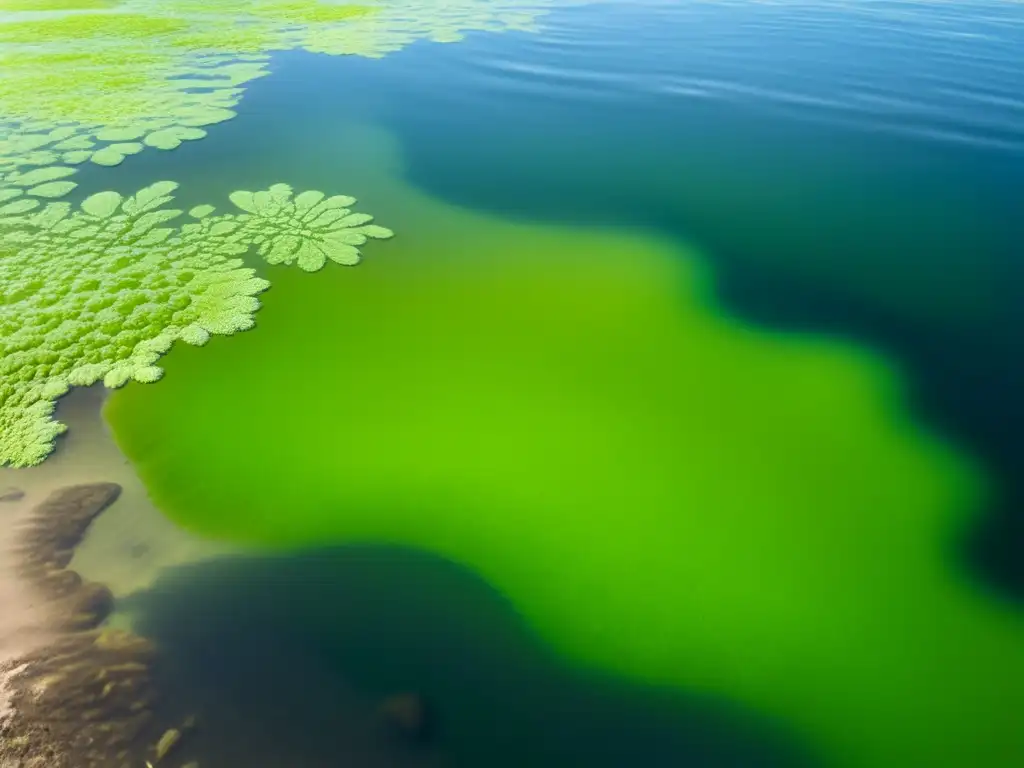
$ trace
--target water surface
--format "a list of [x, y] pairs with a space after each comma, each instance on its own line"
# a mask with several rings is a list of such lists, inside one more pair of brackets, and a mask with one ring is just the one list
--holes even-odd
[[[168, 355], [166, 380], [117, 392], [105, 414], [157, 505], [176, 523], [204, 535], [300, 552], [182, 569], [124, 604], [140, 627], [166, 640], [185, 665], [216, 667], [215, 636], [233, 646], [266, 625], [269, 641], [250, 645], [253, 660], [316, 646], [310, 672], [380, 693], [404, 684], [435, 694], [453, 724], [440, 741], [456, 764], [510, 764], [800, 764], [867, 766], [1015, 766], [1024, 761], [1019, 713], [1024, 702], [1024, 570], [1024, 386], [1020, 192], [1024, 187], [1024, 5], [1007, 2], [647, 2], [556, 6], [538, 33], [472, 34], [456, 45], [418, 43], [378, 61], [287, 52], [273, 57], [270, 77], [249, 84], [237, 118], [173, 153], [145, 152], [120, 168], [83, 171], [85, 184], [130, 192], [160, 177], [181, 180], [184, 206], [279, 182], [353, 195], [399, 237], [367, 247], [364, 265], [314, 274], [260, 267], [273, 283], [253, 332]], [[551, 696], [575, 710], [585, 698], [609, 703], [564, 724], [573, 733], [599, 727], [607, 741], [554, 735], [541, 712]], [[430, 625], [465, 621], [493, 599], [522, 620], [439, 640]], [[341, 614], [403, 636], [398, 650], [376, 630], [346, 634], [319, 605], [335, 601]], [[538, 659], [515, 685], [500, 676], [505, 641]], [[352, 608], [342, 583], [363, 580], [385, 606]], [[251, 699], [243, 662], [222, 675], [227, 698]], [[187, 630], [188, 607], [215, 618], [209, 639]], [[486, 648], [446, 676], [459, 643]], [[281, 627], [298, 591], [311, 594], [294, 627]], [[497, 597], [464, 599], [481, 577]], [[310, 734], [309, 764], [326, 758]], [[327, 684], [312, 709], [329, 710]], [[356, 540], [371, 550], [335, 549]]]

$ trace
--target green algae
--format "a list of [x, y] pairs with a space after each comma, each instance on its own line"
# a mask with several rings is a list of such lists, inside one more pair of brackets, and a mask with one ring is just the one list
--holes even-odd
[[[351, 208], [357, 200], [349, 196], [339, 195], [329, 197], [318, 191], [307, 191], [293, 198], [292, 189], [286, 185], [275, 185], [265, 192], [236, 191], [229, 196], [233, 204], [249, 215], [240, 217], [253, 231], [253, 237], [259, 253], [269, 264], [296, 264], [306, 272], [318, 271], [329, 261], [348, 266], [357, 264], [362, 256], [357, 246], [363, 246], [369, 239], [389, 239], [394, 234], [391, 230], [371, 223], [374, 217], [363, 213], [352, 213]], [[199, 214], [195, 218], [205, 218], [205, 214]]]
[[[335, 4], [304, 0], [258, 0], [221, 4], [180, 0], [156, 3], [151, 0], [131, 0], [112, 9], [84, 0], [81, 7], [68, 0], [41, 0], [37, 6], [26, 0], [10, 0], [0, 7], [0, 65], [4, 72], [0, 85], [0, 189], [11, 185], [10, 174], [65, 163], [61, 171], [71, 174], [86, 162], [113, 168], [145, 148], [169, 151], [208, 135], [204, 128], [232, 119], [246, 84], [268, 73], [269, 52], [299, 48], [333, 54], [384, 55], [418, 39], [455, 40], [464, 29], [520, 28], [544, 11], [540, 7], [524, 13], [513, 0], [480, 4], [474, 0], [447, 0], [426, 6], [406, 0], [384, 4]], [[70, 183], [40, 187], [39, 196], [59, 196], [71, 190]], [[33, 204], [20, 200], [4, 211], [25, 212]], [[19, 10], [46, 10], [26, 18]]]
[[[280, 184], [263, 193], [235, 192], [246, 213], [191, 223], [164, 243], [145, 241], [127, 209], [117, 223], [126, 227], [109, 241], [127, 252], [106, 259], [93, 241], [111, 234], [101, 227], [81, 225], [101, 202], [119, 206], [122, 198], [112, 192], [93, 194], [73, 216], [68, 206], [42, 206], [40, 198], [62, 198], [78, 185], [65, 179], [86, 162], [112, 168], [147, 148], [169, 151], [207, 136], [205, 128], [233, 118], [245, 84], [267, 74], [268, 51], [319, 45], [324, 52], [381, 55], [421, 38], [449, 39], [462, 28], [501, 29], [503, 15], [516, 4], [502, 0], [483, 7], [472, 0], [447, 0], [428, 7], [402, 1], [383, 6], [327, 4], [296, 0], [267, 0], [219, 5], [193, 2], [128, 2], [110, 11], [87, 0], [80, 7], [68, 0], [14, 1], [0, 6], [0, 62], [5, 74], [0, 80], [0, 207], [0, 351], [5, 353], [0, 399], [0, 464], [30, 465], [49, 455], [63, 426], [51, 419], [55, 400], [72, 384], [85, 384], [102, 377], [112, 387], [129, 379], [151, 383], [160, 377], [160, 368], [136, 361], [137, 328], [117, 329], [118, 317], [103, 319], [104, 336], [80, 343], [90, 330], [80, 313], [91, 291], [124, 292], [130, 302], [146, 269], [161, 270], [178, 257], [172, 248], [186, 248], [198, 284], [217, 272], [225, 235], [249, 238], [232, 257], [253, 247], [271, 263], [296, 263], [307, 272], [321, 269], [328, 260], [354, 265], [367, 238], [390, 238], [391, 231], [370, 223], [371, 217], [342, 208], [355, 200], [308, 191], [291, 201], [291, 188]], [[249, 326], [257, 304], [249, 294], [237, 322], [179, 323], [146, 299], [132, 317], [163, 342], [143, 355], [147, 359], [163, 353], [175, 338], [202, 344], [210, 333], [231, 333]], [[138, 274], [135, 284], [123, 285], [117, 273], [128, 266]], [[24, 20], [19, 10], [51, 11]], [[59, 329], [60, 352], [46, 334]], [[40, 271], [49, 275], [45, 291], [37, 284]], [[182, 284], [177, 298], [192, 300]], [[341, 38], [330, 36], [339, 27], [346, 28]], [[87, 290], [75, 283], [84, 274]], [[512, 13], [510, 27], [523, 20]], [[97, 375], [75, 375], [86, 368]], [[198, 251], [213, 259], [208, 265]]]
[[13, 12], [74, 11], [109, 9], [119, 4], [120, 0], [0, 0], [0, 12], [7, 11]]
[[[950, 560], [956, 539], [984, 500], [985, 484], [975, 465], [909, 417], [899, 374], [885, 360], [837, 340], [762, 332], [721, 315], [697, 254], [643, 233], [518, 226], [438, 204], [395, 182], [355, 174], [352, 179], [403, 225], [403, 237], [356, 272], [336, 270], [313, 278], [298, 271], [270, 270], [275, 287], [261, 313], [261, 330], [198, 354], [178, 348], [164, 360], [171, 375], [157, 387], [126, 387], [109, 400], [106, 417], [159, 507], [181, 524], [206, 535], [282, 547], [331, 542], [386, 542], [422, 548], [468, 566], [507, 596], [539, 635], [568, 659], [644, 682], [723, 695], [783, 724], [832, 766], [1015, 766], [1024, 761], [1024, 622], [962, 581]], [[239, 387], [238, 371], [255, 372]]]
[[[0, 218], [0, 465], [29, 466], [48, 457], [65, 426], [52, 418], [56, 400], [74, 386], [88, 386], [100, 380], [113, 389], [131, 380], [151, 384], [163, 376], [156, 362], [177, 340], [200, 347], [214, 334], [229, 335], [253, 327], [258, 294], [270, 286], [237, 258], [256, 247], [272, 263], [288, 263], [294, 254], [300, 267], [309, 271], [323, 267], [326, 260], [355, 265], [360, 254], [355, 247], [370, 237], [390, 237], [391, 231], [367, 223], [372, 217], [340, 207], [356, 203], [354, 198], [309, 191], [294, 197], [290, 186], [276, 183], [266, 191], [233, 193], [232, 199], [242, 201], [242, 213], [211, 216], [213, 206], [196, 206], [189, 214], [197, 220], [176, 228], [163, 226], [183, 213], [167, 207], [178, 184], [160, 181], [127, 198], [114, 191], [97, 192], [83, 200], [76, 212], [69, 203], [52, 203], [40, 209], [41, 201], [21, 196], [21, 189], [0, 190]], [[74, 183], [58, 181], [68, 169], [50, 167], [10, 175], [10, 184], [30, 186], [27, 194], [55, 198], [70, 191]]]
[[139, 14], [116, 14], [97, 13], [69, 15], [63, 18], [13, 22], [0, 25], [0, 42], [9, 43], [35, 44], [76, 42], [93, 38], [131, 39], [135, 40], [171, 34], [187, 29], [187, 23], [179, 19], [162, 18]]
[[[381, 56], [400, 49], [417, 39], [454, 40], [466, 29], [499, 30], [525, 28], [544, 11], [544, 4], [524, 12], [517, 0], [480, 3], [475, 0], [445, 0], [426, 5], [405, 0], [380, 4], [335, 4], [304, 0], [272, 0], [226, 3], [136, 0], [109, 10], [84, 10], [22, 20], [19, 13], [0, 14], [0, 41], [7, 44], [0, 60], [6, 76], [0, 81], [0, 111], [5, 120], [31, 124], [31, 131], [56, 121], [72, 121], [95, 130], [111, 127], [129, 129], [141, 122], [162, 121], [160, 128], [209, 124], [178, 121], [180, 113], [235, 107], [241, 95], [239, 87], [264, 74], [268, 52], [298, 48], [325, 53]], [[210, 69], [234, 74], [228, 81], [203, 81], [209, 92], [187, 93], [197, 82], [189, 79], [217, 74]], [[249, 55], [252, 61], [238, 62], [238, 55]]]

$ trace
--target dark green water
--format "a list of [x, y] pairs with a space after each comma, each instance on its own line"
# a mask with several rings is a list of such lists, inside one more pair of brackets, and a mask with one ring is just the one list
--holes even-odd
[[[276, 270], [255, 333], [168, 355], [166, 381], [118, 393], [107, 414], [158, 503], [181, 524], [212, 535], [296, 545], [372, 541], [418, 547], [463, 564], [475, 577], [427, 557], [337, 552], [218, 565], [170, 580], [134, 609], [196, 670], [241, 678], [279, 653], [317, 647], [308, 679], [354, 676], [365, 689], [415, 688], [437, 698], [446, 724], [441, 743], [459, 765], [790, 765], [806, 750], [824, 765], [1018, 766], [1024, 759], [1018, 719], [1024, 688], [1020, 597], [1024, 592], [1024, 397], [1021, 191], [1024, 185], [1024, 11], [1017, 3], [604, 4], [555, 11], [539, 34], [474, 35], [458, 45], [417, 44], [379, 61], [282, 54], [272, 76], [250, 85], [238, 118], [175, 154], [145, 153], [116, 171], [90, 171], [96, 184], [128, 192], [156, 178], [178, 178], [197, 203], [277, 182], [352, 194], [400, 237], [369, 249], [364, 266], [311, 276]], [[331, 692], [325, 684], [290, 737], [322, 756], [329, 726], [302, 731]], [[209, 636], [186, 636], [180, 604], [205, 606]], [[252, 650], [232, 667], [221, 654], [237, 644]]]

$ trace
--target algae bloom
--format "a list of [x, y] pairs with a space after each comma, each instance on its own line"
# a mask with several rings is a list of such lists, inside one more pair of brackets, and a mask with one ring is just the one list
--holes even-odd
[[[87, 386], [99, 381], [115, 389], [130, 380], [150, 384], [163, 376], [156, 362], [177, 340], [202, 346], [212, 334], [228, 335], [253, 327], [258, 295], [270, 285], [238, 258], [257, 246], [265, 248], [268, 260], [279, 262], [286, 244], [299, 253], [299, 265], [306, 269], [322, 267], [326, 256], [341, 264], [356, 264], [359, 245], [369, 237], [390, 237], [391, 231], [368, 223], [371, 217], [340, 207], [354, 204], [355, 198], [305, 191], [292, 203], [292, 188], [282, 183], [257, 193], [241, 192], [231, 195], [247, 212], [214, 216], [212, 206], [198, 206], [189, 212], [194, 221], [177, 228], [165, 226], [183, 213], [167, 207], [178, 184], [166, 181], [153, 184], [126, 199], [112, 190], [88, 196], [75, 211], [70, 203], [57, 202], [41, 207], [40, 200], [16, 193], [0, 211], [0, 465], [27, 466], [44, 460], [66, 427], [51, 418], [56, 400], [72, 386]], [[52, 168], [35, 170], [13, 179], [38, 197], [48, 185], [52, 196], [66, 192]], [[307, 229], [295, 229], [295, 216]]]
[[251, 327], [257, 293], [268, 287], [236, 259], [254, 247], [269, 263], [293, 263], [310, 272], [330, 261], [354, 265], [367, 238], [389, 238], [392, 232], [347, 209], [355, 199], [307, 191], [294, 199], [287, 184], [231, 196], [244, 213], [175, 229], [161, 226], [181, 213], [162, 208], [176, 184], [161, 181], [125, 201], [114, 191], [93, 194], [75, 211], [66, 203], [42, 204], [68, 195], [79, 185], [72, 178], [85, 162], [110, 168], [147, 149], [170, 151], [207, 136], [207, 128], [233, 118], [245, 84], [266, 74], [270, 51], [299, 48], [337, 54], [384, 55], [418, 39], [455, 40], [466, 29], [524, 28], [540, 11], [522, 14], [514, 2], [465, 0], [342, 5], [288, 0], [218, 3], [85, 0], [0, 0], [0, 249], [0, 374], [0, 464], [31, 465], [46, 458], [64, 427], [51, 419], [55, 400], [72, 385], [155, 381], [162, 373], [153, 363], [177, 339], [195, 344], [212, 333], [229, 333]]
[[[330, 270], [311, 280], [297, 270], [270, 269], [275, 286], [260, 314], [261, 330], [201, 353], [182, 347], [165, 360], [170, 374], [159, 386], [120, 389], [105, 409], [108, 421], [160, 508], [182, 525], [209, 536], [286, 548], [333, 542], [389, 542], [433, 552], [473, 569], [507, 597], [536, 633], [570, 662], [657, 685], [722, 696], [771, 718], [830, 765], [856, 768], [1008, 766], [1024, 761], [1024, 623], [964, 583], [948, 553], [983, 498], [986, 485], [975, 464], [909, 417], [901, 380], [885, 359], [837, 340], [763, 332], [722, 315], [711, 295], [700, 255], [647, 235], [516, 225], [439, 205], [398, 183], [363, 179], [403, 227], [386, 254], [353, 272]], [[260, 371], [239, 388], [237, 371]]]

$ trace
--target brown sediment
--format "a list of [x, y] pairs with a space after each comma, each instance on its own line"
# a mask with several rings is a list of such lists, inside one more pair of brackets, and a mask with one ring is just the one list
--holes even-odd
[[28, 651], [11, 658], [0, 657], [0, 768], [140, 768], [149, 762], [165, 765], [166, 736], [171, 730], [154, 711], [159, 697], [152, 673], [158, 654], [150, 641], [126, 631], [99, 628], [113, 608], [113, 598], [107, 586], [85, 580], [67, 565], [92, 522], [119, 497], [121, 487], [109, 482], [59, 488], [33, 510], [17, 532], [17, 541], [12, 551], [14, 573], [23, 588], [35, 595], [32, 604], [38, 629], [49, 635]]

